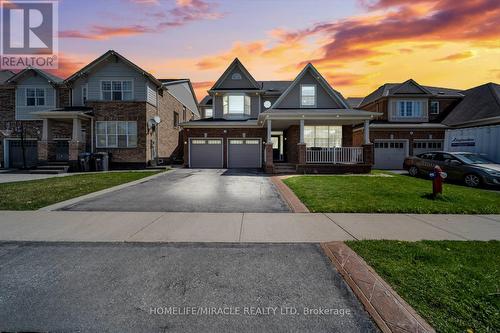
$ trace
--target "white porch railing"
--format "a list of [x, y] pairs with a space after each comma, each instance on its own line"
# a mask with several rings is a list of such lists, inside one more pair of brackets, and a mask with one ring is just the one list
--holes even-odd
[[347, 147], [325, 148], [317, 148], [307, 147], [306, 150], [306, 163], [315, 163], [320, 164], [324, 163], [341, 164], [352, 164], [363, 163], [363, 147]]

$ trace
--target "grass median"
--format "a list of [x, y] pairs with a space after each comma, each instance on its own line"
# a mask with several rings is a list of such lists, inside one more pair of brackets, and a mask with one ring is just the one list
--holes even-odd
[[0, 184], [0, 210], [34, 210], [60, 202], [105, 189], [153, 175], [159, 172], [154, 171], [135, 171], [133, 172], [112, 172], [81, 174], [70, 176], [56, 177], [38, 180], [7, 183]]

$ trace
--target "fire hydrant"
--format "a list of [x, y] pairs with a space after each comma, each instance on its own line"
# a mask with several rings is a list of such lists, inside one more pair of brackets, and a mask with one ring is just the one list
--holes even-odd
[[429, 174], [433, 181], [433, 197], [435, 197], [439, 194], [442, 194], [442, 187], [443, 181], [447, 176], [447, 174], [440, 168], [441, 167], [437, 165], [434, 167], [434, 171]]

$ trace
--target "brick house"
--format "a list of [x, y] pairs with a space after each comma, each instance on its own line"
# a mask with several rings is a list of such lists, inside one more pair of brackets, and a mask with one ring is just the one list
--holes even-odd
[[[184, 162], [186, 167], [207, 168], [259, 168], [264, 167], [267, 172], [275, 173], [284, 172], [366, 172], [371, 169], [372, 147], [368, 139], [369, 121], [379, 114], [350, 108], [341, 94], [333, 89], [312, 64], [307, 64], [293, 81], [256, 81], [239, 60], [235, 59], [208, 92], [208, 96], [200, 102], [201, 119], [181, 124], [184, 129]], [[353, 145], [353, 126], [364, 125], [367, 134], [363, 140]]]
[[179, 123], [198, 118], [199, 114], [195, 95], [189, 80], [159, 80], [114, 51], [110, 50], [65, 80], [35, 68], [27, 68], [7, 79], [0, 87], [0, 134], [2, 167], [22, 167], [21, 135], [23, 136], [25, 155], [28, 167], [59, 162], [75, 167], [78, 162], [78, 154], [85, 152], [104, 152], [109, 153], [113, 168], [145, 167], [169, 162], [182, 156], [183, 151], [178, 146], [181, 129]]
[[[447, 127], [442, 122], [465, 96], [460, 90], [427, 86], [423, 86], [411, 79], [401, 83], [386, 83], [365, 97], [360, 101], [354, 98], [350, 100], [356, 108], [382, 114], [371, 121], [369, 128], [370, 132], [369, 137], [370, 141], [374, 143], [374, 167], [380, 169], [401, 169], [405, 156], [414, 155], [433, 150], [442, 150], [444, 146], [445, 131]], [[365, 127], [357, 126], [353, 132], [353, 142], [355, 146], [361, 144], [365, 135]]]

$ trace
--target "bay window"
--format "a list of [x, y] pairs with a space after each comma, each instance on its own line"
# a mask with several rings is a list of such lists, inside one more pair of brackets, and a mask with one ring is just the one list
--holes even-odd
[[307, 147], [327, 148], [340, 147], [342, 146], [342, 126], [304, 126], [304, 140]]
[[316, 105], [316, 85], [305, 84], [300, 86], [301, 90], [300, 89], [301, 103], [301, 107], [315, 107]]
[[130, 80], [119, 81], [115, 80], [111, 80], [107, 81], [101, 81], [101, 94], [102, 100], [109, 101], [124, 101], [133, 99], [132, 88], [132, 81]]
[[45, 104], [45, 89], [41, 88], [26, 88], [26, 106], [44, 106]]
[[251, 100], [250, 96], [248, 96], [241, 94], [231, 94], [223, 96], [223, 109], [224, 115], [250, 115], [251, 111]]
[[137, 122], [133, 121], [96, 121], [96, 148], [135, 148], [137, 145]]
[[213, 117], [213, 110], [212, 108], [208, 108], [206, 109], [205, 110], [205, 118], [209, 118]]
[[422, 117], [423, 102], [421, 101], [398, 101], [397, 106], [397, 113], [398, 117], [405, 118], [418, 118]]

